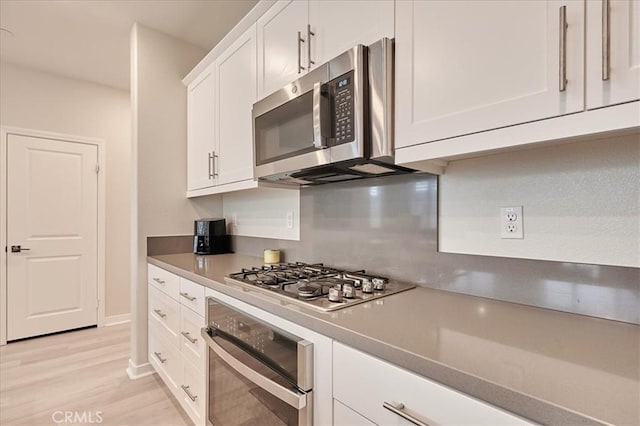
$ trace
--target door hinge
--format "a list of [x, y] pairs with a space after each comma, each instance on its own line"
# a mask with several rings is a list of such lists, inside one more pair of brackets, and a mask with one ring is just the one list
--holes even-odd
[[99, 173], [100, 171], [100, 166], [98, 163], [96, 166], [96, 173]]

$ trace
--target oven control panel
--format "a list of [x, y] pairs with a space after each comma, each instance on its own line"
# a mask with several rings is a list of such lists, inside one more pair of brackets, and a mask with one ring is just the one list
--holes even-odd
[[354, 134], [355, 130], [354, 115], [355, 104], [354, 97], [353, 81], [354, 73], [352, 71], [329, 82], [333, 96], [333, 112], [334, 116], [333, 125], [333, 134], [335, 138], [335, 143], [339, 144], [351, 142], [355, 140]]

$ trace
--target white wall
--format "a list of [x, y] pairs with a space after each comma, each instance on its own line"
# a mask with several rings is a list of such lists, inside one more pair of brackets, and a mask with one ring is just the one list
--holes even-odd
[[102, 139], [105, 143], [106, 159], [106, 261], [106, 302], [105, 311], [106, 317], [129, 314], [129, 244], [130, 236], [129, 205], [130, 184], [129, 180], [130, 160], [130, 100], [127, 92], [91, 83], [62, 77], [7, 63], [0, 63], [0, 121], [1, 125]]
[[187, 159], [186, 143], [187, 131], [187, 91], [181, 80], [206, 53], [202, 49], [136, 23], [131, 34], [131, 79], [133, 164], [132, 239], [132, 264], [131, 289], [132, 311], [132, 342], [129, 375], [134, 376], [149, 371], [147, 356], [147, 301], [146, 240], [147, 236], [172, 235], [187, 235], [193, 233], [193, 220], [200, 217], [222, 216], [221, 196], [214, 196], [186, 199]]
[[[445, 175], [440, 177], [439, 193], [440, 199], [439, 250], [447, 252], [636, 267], [640, 266], [640, 137], [633, 136], [574, 143], [450, 162]], [[523, 206], [524, 240], [500, 239], [499, 206]]]

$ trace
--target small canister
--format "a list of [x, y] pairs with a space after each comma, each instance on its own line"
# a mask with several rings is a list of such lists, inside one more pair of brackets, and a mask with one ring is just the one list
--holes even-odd
[[280, 262], [280, 250], [276, 249], [265, 249], [263, 253], [263, 260], [265, 264], [275, 264]]

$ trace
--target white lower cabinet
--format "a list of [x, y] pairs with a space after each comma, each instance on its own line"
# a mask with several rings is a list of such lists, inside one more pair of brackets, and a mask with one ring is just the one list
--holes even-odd
[[334, 418], [333, 422], [334, 426], [374, 426], [375, 424], [365, 418], [339, 401], [335, 399], [333, 401]]
[[[415, 374], [334, 341], [333, 346], [333, 398], [378, 425], [394, 425], [409, 424], [410, 418], [426, 424], [451, 425], [530, 425], [530, 422]], [[385, 403], [398, 408], [396, 413], [384, 407]], [[340, 413], [344, 414], [344, 410], [339, 407]]]
[[[206, 346], [200, 335], [200, 329], [205, 326], [204, 311], [204, 287], [149, 264], [148, 309], [148, 325], [149, 359], [151, 364], [173, 394], [195, 425], [205, 425], [205, 374]], [[158, 278], [166, 284], [163, 285], [152, 278]]]

